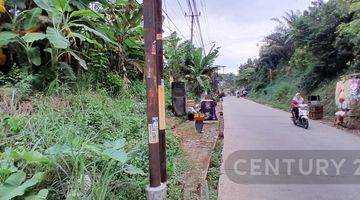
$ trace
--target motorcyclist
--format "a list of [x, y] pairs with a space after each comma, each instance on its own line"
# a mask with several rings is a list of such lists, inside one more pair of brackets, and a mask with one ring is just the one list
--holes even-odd
[[299, 106], [303, 104], [304, 104], [304, 100], [300, 93], [296, 93], [296, 94], [292, 100], [291, 102], [292, 110], [292, 111], [295, 115], [295, 119], [298, 120], [299, 118]]
[[245, 98], [246, 97], [248, 93], [248, 92], [245, 87], [244, 89], [243, 87], [242, 94]]

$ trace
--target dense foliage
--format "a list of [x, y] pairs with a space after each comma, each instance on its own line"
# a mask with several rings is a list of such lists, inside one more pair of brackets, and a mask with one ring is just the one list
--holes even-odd
[[[0, 193], [0, 199], [11, 199], [15, 197], [25, 197], [30, 198], [31, 195], [43, 193], [49, 199], [145, 199], [144, 189], [148, 182], [147, 136], [144, 124], [146, 124], [145, 105], [141, 99], [146, 95], [142, 84], [140, 90], [135, 86], [131, 86], [129, 91], [121, 91], [122, 95], [110, 97], [105, 90], [90, 91], [85, 87], [73, 94], [66, 93], [66, 97], [59, 97], [39, 96], [32, 103], [36, 108], [36, 112], [30, 115], [15, 115], [1, 114], [2, 121], [0, 138], [2, 142], [0, 157], [0, 183], [0, 191], [7, 190]], [[169, 173], [171, 180], [169, 184], [171, 195], [179, 195], [179, 177], [176, 170], [178, 164], [174, 162], [181, 154], [178, 141], [170, 132], [167, 136]], [[34, 184], [26, 184], [30, 180]], [[8, 94], [4, 90], [1, 94]], [[5, 95], [1, 98], [8, 98]]]
[[[145, 86], [143, 82], [144, 57], [142, 5], [134, 0], [5, 0], [0, 0], [0, 87], [0, 137], [0, 199], [141, 199], [145, 199], [145, 187], [148, 183], [148, 169], [145, 100]], [[214, 72], [214, 60], [218, 54], [218, 49], [213, 47], [207, 55], [187, 42], [180, 45], [175, 38], [176, 46], [167, 46], [168, 74], [186, 80], [192, 93], [197, 95], [210, 89]], [[182, 160], [179, 142], [170, 132], [167, 134], [169, 187], [169, 199], [178, 199], [181, 195]]]
[[0, 41], [0, 61], [2, 76], [6, 76], [13, 71], [18, 69], [32, 76], [33, 85], [40, 89], [46, 88], [50, 86], [58, 86], [62, 83], [71, 83], [82, 77], [85, 73], [92, 73], [90, 82], [103, 84], [107, 75], [115, 74], [121, 78], [126, 86], [132, 80], [142, 78], [144, 54], [142, 36], [143, 36], [141, 4], [133, 0], [111, 2], [106, 0], [96, 2], [67, 0], [41, 0], [27, 1], [7, 0], [4, 5], [6, 9], [1, 12]]
[[310, 93], [318, 87], [341, 75], [360, 71], [359, 47], [360, 35], [360, 0], [329, 0], [327, 3], [321, 0], [317, 0], [303, 13], [291, 11], [281, 18], [272, 19], [278, 22], [278, 26], [273, 33], [265, 37], [264, 44], [261, 48], [258, 59], [251, 59], [246, 63], [240, 66], [239, 71], [239, 79], [238, 81], [240, 85], [249, 85], [255, 92], [267, 95], [271, 95], [270, 99], [277, 100], [286, 99], [286, 102], [296, 92]]
[[217, 74], [218, 66], [214, 65], [215, 60], [218, 56], [219, 52], [219, 47], [213, 46], [208, 52], [204, 52], [203, 48], [196, 48], [188, 41], [180, 43], [180, 40], [174, 32], [170, 37], [168, 37], [165, 43], [166, 48], [165, 55], [167, 59], [167, 65], [166, 72], [168, 76], [173, 78], [176, 81], [184, 81], [187, 85], [188, 91], [198, 97], [205, 92], [209, 94], [212, 93], [217, 92]]

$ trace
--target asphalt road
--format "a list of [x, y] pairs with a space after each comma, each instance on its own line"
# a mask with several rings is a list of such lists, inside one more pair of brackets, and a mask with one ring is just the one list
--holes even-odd
[[291, 122], [289, 113], [271, 108], [251, 101], [234, 97], [228, 97], [224, 99], [224, 116], [225, 124], [224, 137], [223, 164], [221, 168], [222, 174], [220, 178], [219, 191], [219, 199], [222, 200], [360, 200], [360, 184], [315, 184], [311, 183], [305, 184], [264, 184], [260, 181], [255, 184], [241, 183], [241, 177], [239, 177], [240, 184], [230, 179], [229, 174], [235, 171], [235, 167], [225, 165], [226, 162], [233, 153], [243, 150], [344, 150], [360, 150], [360, 136], [353, 135], [321, 123], [317, 121], [310, 121], [310, 128], [307, 130], [294, 126]]

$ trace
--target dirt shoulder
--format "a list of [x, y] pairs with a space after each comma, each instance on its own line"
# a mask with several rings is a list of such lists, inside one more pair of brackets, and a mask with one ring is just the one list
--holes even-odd
[[[219, 137], [221, 131], [222, 117], [219, 117], [219, 121], [210, 123], [204, 125], [204, 133], [200, 134], [196, 132], [194, 122], [182, 120], [175, 118], [170, 119], [170, 124], [174, 133], [181, 141], [181, 148], [185, 154], [185, 158], [189, 163], [189, 168], [184, 176], [184, 180], [183, 191], [184, 195], [182, 199], [187, 200], [192, 200], [203, 199], [203, 197], [207, 195], [207, 185], [206, 180], [207, 174], [209, 167], [212, 154]], [[220, 116], [221, 105], [217, 107], [218, 116]]]

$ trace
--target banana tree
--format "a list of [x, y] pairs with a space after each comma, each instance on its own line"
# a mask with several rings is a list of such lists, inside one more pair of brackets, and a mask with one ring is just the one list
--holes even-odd
[[199, 48], [191, 50], [188, 57], [188, 69], [190, 72], [185, 77], [188, 82], [191, 89], [196, 95], [200, 95], [204, 92], [208, 92], [211, 88], [210, 83], [211, 85], [211, 78], [216, 71], [218, 70], [218, 66], [215, 66], [214, 63], [219, 53], [219, 48], [214, 45], [206, 55], [203, 55], [203, 49]]
[[57, 73], [58, 69], [63, 69], [68, 70], [73, 75], [72, 69], [69, 64], [71, 62], [71, 58], [74, 58], [83, 69], [87, 69], [87, 66], [84, 57], [80, 52], [80, 48], [77, 41], [90, 43], [98, 47], [103, 47], [96, 39], [92, 39], [87, 35], [94, 35], [98, 38], [100, 38], [106, 43], [112, 43], [117, 46], [117, 44], [111, 40], [104, 34], [92, 28], [89, 24], [94, 24], [98, 19], [102, 18], [102, 15], [89, 9], [83, 9], [77, 10], [70, 4], [71, 0], [33, 0], [38, 7], [47, 12], [47, 19], [51, 26], [48, 26], [45, 34], [50, 43], [50, 47], [46, 49], [46, 52], [50, 53], [51, 57], [51, 66], [56, 76], [56, 80], [59, 78]]
[[142, 77], [143, 75], [144, 58], [143, 41], [142, 39], [143, 35], [143, 28], [141, 24], [142, 20], [142, 5], [134, 0], [119, 0], [112, 3], [106, 0], [100, 0], [100, 1], [104, 8], [100, 12], [105, 16], [106, 24], [97, 24], [97, 29], [107, 34], [109, 38], [117, 42], [117, 45], [109, 45], [112, 51], [116, 52], [116, 59], [112, 63], [114, 70], [122, 75], [125, 83], [129, 83], [129, 78], [136, 78], [130, 76]]
[[185, 52], [188, 52], [186, 46], [189, 43], [184, 43], [180, 44], [180, 38], [178, 37], [176, 32], [174, 32], [168, 37], [164, 40], [165, 51], [165, 55], [167, 62], [166, 72], [168, 72], [170, 76], [174, 78], [175, 81], [182, 81], [181, 79], [185, 76], [184, 72], [186, 71], [186, 57], [187, 53]]
[[0, 32], [0, 46], [5, 46], [9, 44], [10, 43], [14, 42], [21, 45], [25, 50], [26, 52], [29, 64], [33, 64], [37, 66], [39, 66], [41, 63], [40, 50], [38, 46], [33, 47], [33, 43], [37, 41], [42, 40], [46, 38], [46, 35], [41, 33], [29, 33], [23, 36], [20, 36], [20, 35], [13, 32]]
[[[62, 70], [66, 70], [72, 73], [71, 58], [74, 58], [82, 68], [87, 69], [86, 63], [79, 50], [78, 44], [86, 42], [98, 47], [101, 45], [96, 39], [101, 39], [108, 43], [118, 44], [111, 40], [104, 34], [94, 29], [90, 26], [91, 22], [103, 17], [99, 14], [89, 9], [77, 9], [71, 5], [72, 0], [34, 0], [33, 2], [38, 7], [28, 10], [24, 10], [14, 15], [10, 15], [11, 19], [10, 22], [2, 24], [0, 43], [0, 48], [13, 43], [21, 44], [27, 55], [29, 63], [38, 66], [42, 64], [46, 65], [50, 64], [52, 70], [46, 70], [53, 72], [56, 80], [59, 78], [58, 72]], [[46, 48], [44, 53], [48, 52], [51, 57], [50, 62], [42, 63], [41, 54], [37, 41], [47, 39], [48, 48]], [[10, 0], [5, 3], [9, 3], [16, 11], [17, 6], [22, 4], [25, 1]], [[95, 39], [91, 39], [89, 35], [96, 35]], [[42, 15], [44, 10], [48, 14]]]
[[[1, 38], [0, 51], [7, 47], [9, 53], [7, 55], [3, 55], [4, 60], [0, 63], [4, 64], [7, 63], [7, 69], [9, 70], [13, 63], [12, 56], [15, 51], [18, 57], [28, 57], [29, 62], [30, 66], [32, 62], [37, 64], [35, 65], [39, 65], [40, 55], [37, 59], [33, 56], [38, 55], [39, 49], [31, 48], [32, 43], [38, 39], [31, 38], [34, 36], [29, 36], [25, 37], [26, 40], [30, 39], [30, 41], [21, 40], [21, 37], [28, 33], [36, 32], [42, 29], [43, 25], [39, 19], [42, 10], [39, 8], [35, 8], [27, 10], [26, 7], [25, 1], [13, 0], [9, 0], [7, 1], [2, 1], [0, 7], [4, 8], [1, 17], [1, 25], [0, 30]], [[24, 52], [16, 50], [19, 44], [25, 50]], [[9, 62], [6, 62], [6, 57], [8, 57]], [[42, 40], [44, 38], [41, 36]]]

